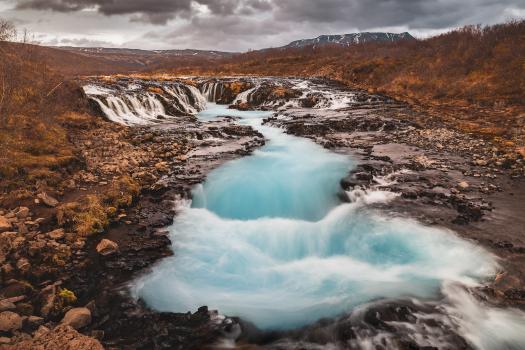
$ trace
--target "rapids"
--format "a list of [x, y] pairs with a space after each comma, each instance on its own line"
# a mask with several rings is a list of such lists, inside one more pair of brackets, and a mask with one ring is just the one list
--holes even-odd
[[239, 316], [264, 329], [288, 329], [305, 325], [323, 317], [336, 316], [354, 307], [377, 299], [403, 297], [436, 298], [440, 293], [444, 282], [475, 285], [496, 272], [497, 263], [490, 254], [446, 230], [424, 226], [416, 221], [382, 215], [368, 208], [367, 203], [386, 202], [395, 197], [393, 193], [377, 191], [350, 193], [351, 203], [343, 203], [338, 199], [339, 181], [354, 166], [351, 158], [326, 150], [309, 140], [285, 134], [282, 130], [262, 125], [262, 118], [269, 116], [270, 112], [229, 110], [209, 102], [208, 108], [198, 115], [203, 122], [223, 114], [241, 117], [239, 123], [251, 125], [267, 138], [267, 144], [249, 156], [228, 163], [211, 172], [205, 182], [194, 189], [192, 203], [183, 206], [170, 230], [175, 255], [162, 261], [154, 267], [153, 271], [135, 282], [133, 291], [153, 308], [164, 311], [185, 312], [206, 305], [225, 314]]

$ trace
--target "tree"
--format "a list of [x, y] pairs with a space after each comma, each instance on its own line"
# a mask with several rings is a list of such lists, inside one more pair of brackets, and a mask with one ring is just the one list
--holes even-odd
[[16, 30], [14, 26], [11, 22], [4, 20], [0, 18], [0, 88], [0, 127], [2, 127], [5, 122], [6, 116], [5, 106], [8, 98], [9, 92], [11, 88], [10, 79], [12, 76], [12, 64], [6, 58], [7, 55], [2, 46], [1, 47], [2, 42], [12, 40], [16, 35]]
[[4, 20], [0, 18], [0, 41], [8, 41], [12, 39], [16, 36], [16, 30], [14, 26], [11, 22]]

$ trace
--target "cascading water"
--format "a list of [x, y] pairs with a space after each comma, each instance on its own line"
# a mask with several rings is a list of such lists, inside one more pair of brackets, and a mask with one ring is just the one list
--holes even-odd
[[88, 97], [95, 101], [109, 120], [126, 125], [146, 125], [158, 122], [178, 114], [196, 114], [206, 108], [206, 99], [197, 88], [191, 85], [177, 82], [168, 82], [152, 85], [148, 82], [138, 81], [131, 83], [120, 81], [110, 86], [102, 86], [91, 84], [84, 86], [84, 90]]
[[[254, 323], [262, 329], [287, 329], [304, 325], [323, 317], [336, 316], [358, 305], [381, 298], [414, 297], [426, 299], [437, 297], [445, 284], [458, 283], [472, 287], [496, 272], [497, 264], [490, 254], [446, 230], [428, 227], [408, 219], [384, 217], [367, 209], [366, 204], [390, 200], [395, 194], [378, 191], [360, 193], [352, 203], [341, 203], [337, 201], [338, 182], [352, 166], [352, 161], [345, 156], [329, 152], [310, 141], [285, 134], [281, 130], [261, 125], [262, 117], [268, 116], [268, 112], [254, 111], [244, 112], [227, 110], [225, 106], [211, 105], [198, 116], [205, 121], [219, 115], [235, 115], [243, 119], [239, 122], [253, 126], [268, 139], [267, 144], [251, 156], [230, 162], [212, 172], [203, 184], [194, 188], [192, 205], [182, 208], [170, 230], [175, 255], [160, 262], [151, 273], [136, 281], [133, 287], [134, 293], [156, 310], [184, 312], [206, 305], [228, 315], [236, 315]], [[514, 340], [497, 341], [493, 344], [524, 344], [525, 319], [521, 313], [501, 311], [510, 320], [520, 319], [521, 323], [510, 332]], [[471, 338], [482, 343], [475, 345], [482, 349], [498, 349], [471, 332]], [[457, 327], [468, 327], [473, 321], [460, 313]]]
[[224, 84], [223, 86], [222, 82], [213, 80], [214, 81], [208, 81], [202, 84], [201, 88], [200, 90], [206, 99], [210, 102], [214, 102], [218, 100], [222, 94], [224, 89]]
[[[444, 300], [449, 326], [455, 328], [476, 348], [489, 350], [520, 349], [525, 342], [525, 316], [521, 311], [490, 308], [469, 296], [460, 285], [475, 286], [496, 273], [497, 263], [492, 255], [446, 230], [424, 226], [413, 220], [387, 217], [369, 209], [368, 204], [389, 201], [397, 196], [391, 192], [355, 190], [347, 195], [352, 203], [340, 203], [339, 182], [353, 165], [351, 158], [330, 152], [308, 140], [288, 135], [278, 129], [262, 125], [261, 121], [269, 112], [231, 110], [211, 102], [219, 100], [223, 87], [221, 81], [211, 80], [196, 87], [178, 82], [165, 82], [151, 86], [141, 81], [108, 86], [88, 85], [84, 87], [86, 94], [98, 103], [109, 119], [128, 125], [154, 123], [158, 116], [175, 111], [197, 115], [203, 122], [224, 114], [240, 118], [239, 123], [247, 124], [261, 132], [269, 142], [250, 156], [230, 162], [211, 172], [204, 183], [194, 187], [192, 205], [182, 206], [170, 230], [175, 255], [160, 262], [152, 272], [136, 281], [132, 288], [137, 297], [142, 297], [153, 309], [184, 312], [206, 305], [228, 315], [240, 316], [263, 329], [287, 329], [305, 325], [324, 317], [333, 317], [377, 299], [414, 297], [421, 301], [438, 297]], [[287, 80], [285, 85], [303, 92], [301, 97], [287, 101], [262, 101], [262, 105], [281, 109], [301, 107], [301, 99], [316, 96], [312, 108], [327, 109], [345, 108], [355, 103], [353, 94], [301, 80]], [[249, 102], [268, 79], [251, 80], [255, 87], [238, 95], [234, 103]], [[355, 346], [366, 348], [375, 342], [358, 333]], [[427, 338], [421, 344], [441, 344], [442, 339]], [[378, 337], [379, 344], [389, 344], [385, 337]]]

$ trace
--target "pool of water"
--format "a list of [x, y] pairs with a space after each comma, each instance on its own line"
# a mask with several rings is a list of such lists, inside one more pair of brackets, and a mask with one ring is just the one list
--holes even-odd
[[433, 298], [439, 294], [443, 281], [455, 281], [467, 284], [474, 284], [495, 272], [496, 263], [491, 255], [446, 230], [424, 226], [414, 220], [386, 217], [367, 209], [366, 202], [391, 200], [395, 195], [387, 192], [369, 192], [353, 203], [341, 203], [338, 199], [339, 181], [354, 166], [351, 158], [326, 150], [309, 140], [288, 135], [279, 129], [261, 125], [262, 118], [268, 116], [269, 112], [235, 111], [211, 103], [199, 116], [204, 122], [224, 114], [241, 118], [238, 122], [253, 126], [267, 138], [267, 144], [251, 155], [228, 163], [211, 172], [204, 183], [194, 188], [192, 204], [183, 208], [170, 229], [175, 254], [156, 265], [153, 271], [136, 282], [133, 290], [152, 307], [164, 311], [185, 312], [206, 305], [224, 314], [239, 316], [264, 329], [285, 329], [305, 325], [323, 317], [335, 316], [357, 305], [379, 298], [414, 296], [424, 298]]

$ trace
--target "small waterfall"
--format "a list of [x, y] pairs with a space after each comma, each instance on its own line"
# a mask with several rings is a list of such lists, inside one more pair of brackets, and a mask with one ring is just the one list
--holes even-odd
[[91, 84], [84, 86], [84, 90], [88, 97], [95, 101], [109, 120], [126, 125], [146, 125], [160, 122], [171, 117], [179, 115], [197, 114], [206, 108], [206, 99], [195, 86], [178, 82], [165, 82], [153, 84], [145, 81], [138, 80], [131, 83], [127, 81], [118, 81], [110, 86]]
[[208, 81], [204, 83], [201, 87], [201, 91], [207, 101], [212, 102], [216, 102], [222, 95], [224, 91], [224, 85], [222, 82], [213, 80], [214, 81]]
[[90, 97], [95, 101], [96, 101], [109, 120], [122, 124], [129, 125], [135, 124], [140, 125], [145, 125], [151, 123], [152, 119], [157, 119], [157, 117], [166, 115], [165, 109], [163, 105], [154, 94], [148, 93], [144, 95], [136, 95], [134, 94], [118, 96], [107, 96], [104, 103], [104, 97]]
[[197, 88], [191, 85], [187, 85], [179, 84], [180, 85], [168, 86], [164, 86], [164, 90], [175, 99], [175, 104], [178, 110], [184, 113], [191, 114], [195, 114], [203, 110], [206, 106], [206, 99]]
[[240, 104], [247, 103], [251, 102], [251, 97], [254, 92], [261, 86], [258, 85], [241, 93], [235, 98], [235, 99], [233, 102], [234, 105], [238, 105]]

